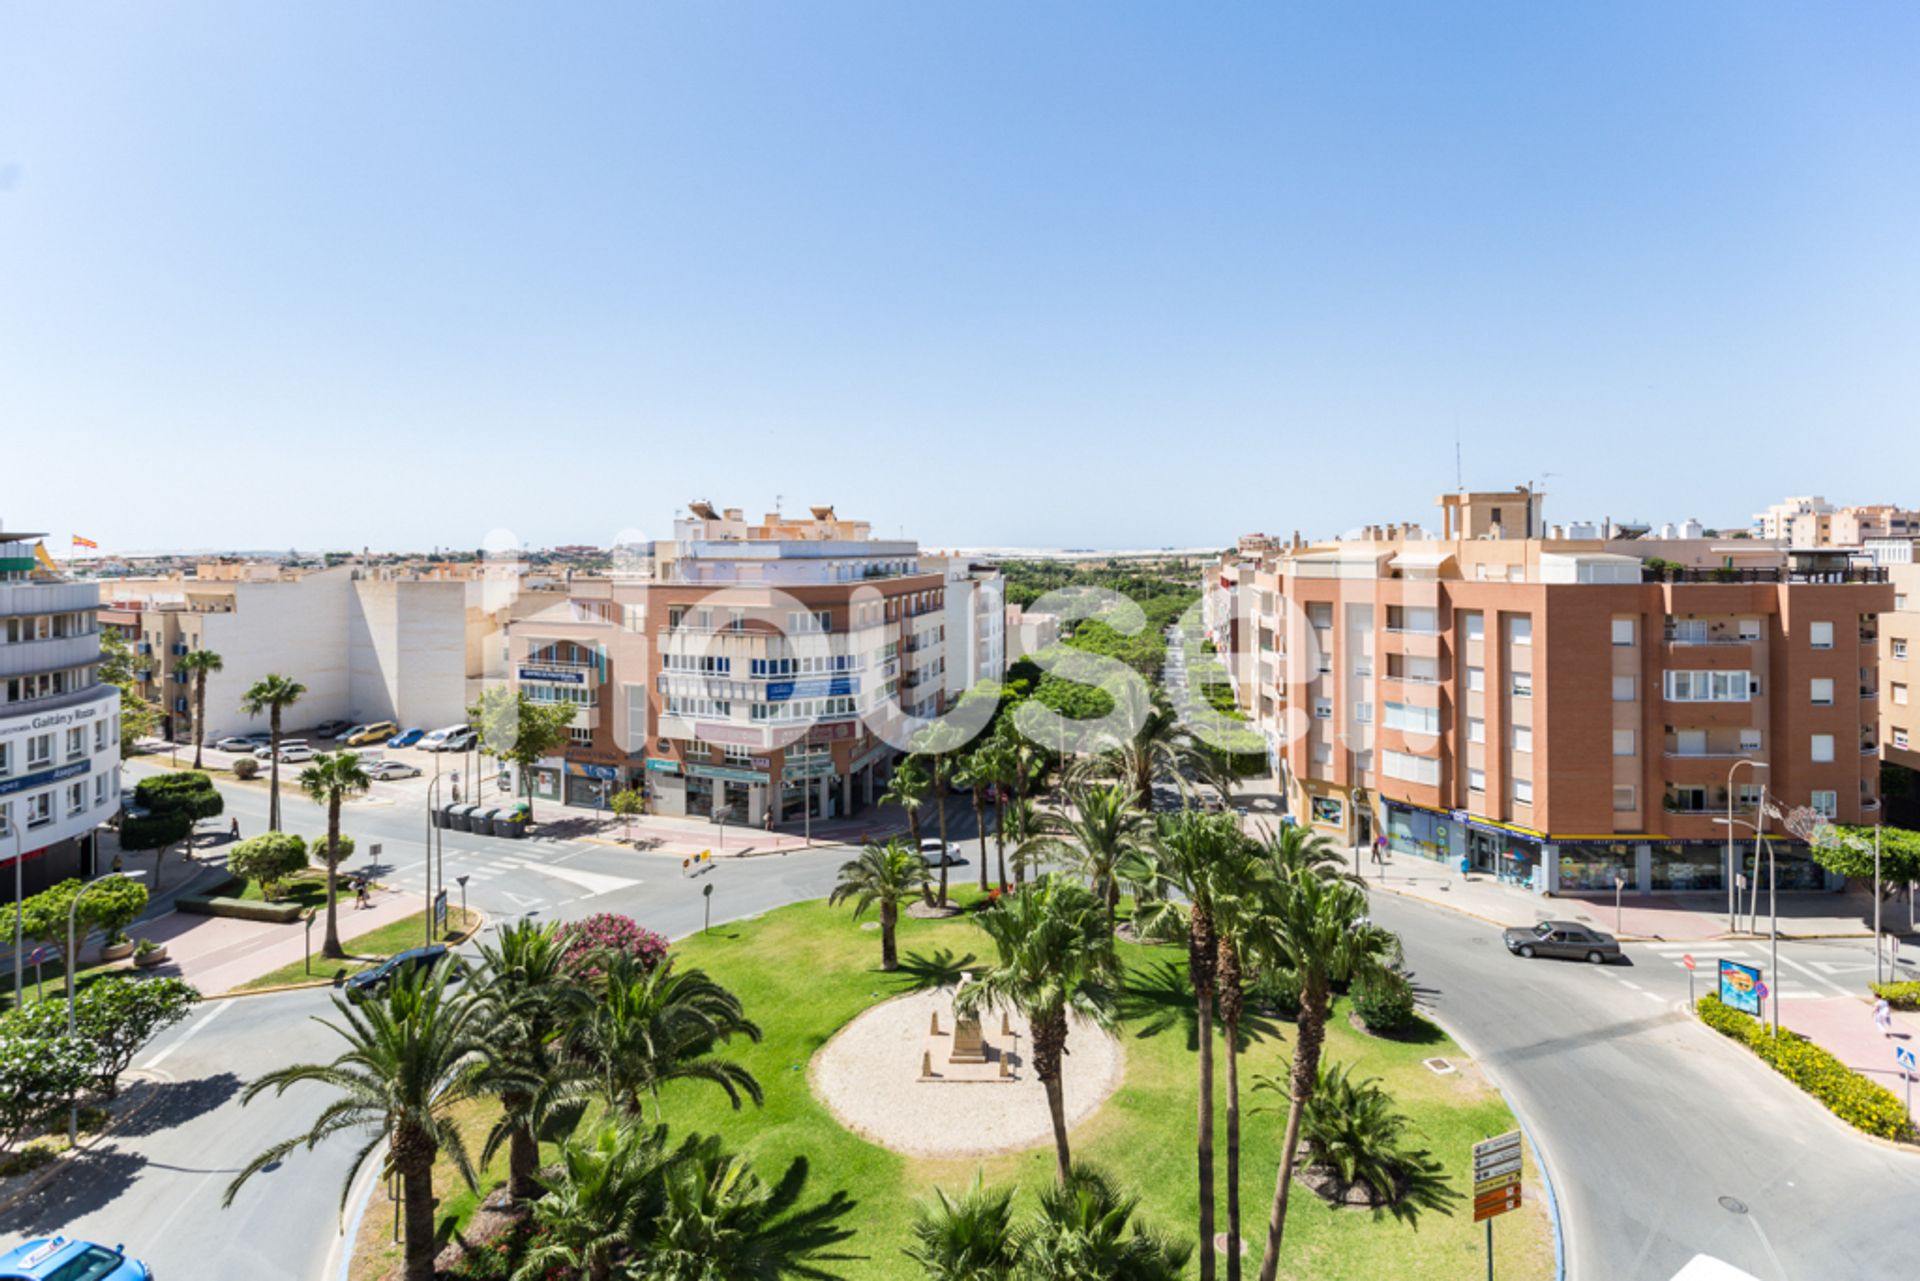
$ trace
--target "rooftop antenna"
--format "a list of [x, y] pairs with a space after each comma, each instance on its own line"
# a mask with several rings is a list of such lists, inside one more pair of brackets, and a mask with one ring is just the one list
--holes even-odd
[[784, 495], [776, 493], [775, 503], [775, 514], [776, 518], [780, 518], [782, 514]]
[[1464, 493], [1463, 471], [1461, 457], [1461, 446], [1458, 428], [1456, 423], [1456, 438], [1455, 442], [1456, 464], [1456, 492]]

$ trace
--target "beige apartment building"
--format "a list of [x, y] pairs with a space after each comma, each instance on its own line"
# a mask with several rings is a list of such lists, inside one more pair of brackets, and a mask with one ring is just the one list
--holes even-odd
[[[1876, 823], [1879, 813], [1881, 619], [1895, 604], [1886, 569], [1855, 564], [1846, 552], [1800, 551], [1767, 540], [1583, 540], [1541, 537], [1541, 493], [1525, 490], [1444, 495], [1439, 538], [1411, 525], [1371, 527], [1358, 539], [1312, 544], [1253, 536], [1224, 558], [1208, 588], [1206, 617], [1243, 709], [1265, 736], [1292, 815], [1342, 842], [1367, 843], [1384, 836], [1393, 848], [1513, 879], [1542, 892], [1612, 891], [1617, 876], [1635, 892], [1725, 891], [1729, 872], [1726, 818], [1755, 822], [1762, 788], [1784, 808], [1809, 807], [1839, 822]], [[1782, 887], [1819, 888], [1827, 880], [1801, 844], [1776, 839]]]
[[1920, 564], [1909, 561], [1884, 567], [1892, 583], [1893, 599], [1890, 609], [1881, 616], [1881, 665], [1883, 756], [1886, 763], [1908, 771], [1920, 771]]

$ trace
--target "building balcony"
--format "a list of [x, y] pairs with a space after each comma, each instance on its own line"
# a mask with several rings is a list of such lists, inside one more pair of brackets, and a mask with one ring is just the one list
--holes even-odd
[[99, 660], [100, 641], [97, 631], [77, 635], [0, 644], [0, 677], [16, 676], [83, 666]]
[[1668, 565], [1642, 567], [1643, 583], [1701, 584], [1801, 584], [1872, 585], [1889, 581], [1886, 568], [1875, 566], [1852, 566], [1842, 569], [1800, 569], [1783, 566], [1734, 568]]

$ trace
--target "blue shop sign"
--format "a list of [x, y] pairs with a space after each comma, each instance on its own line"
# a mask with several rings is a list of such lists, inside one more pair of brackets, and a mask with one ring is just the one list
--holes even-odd
[[50, 770], [0, 782], [0, 796], [7, 795], [60, 782], [90, 773], [91, 760], [83, 760]]
[[852, 696], [859, 694], [858, 678], [851, 676], [843, 675], [795, 681], [779, 681], [769, 682], [766, 687], [767, 701], [779, 702], [799, 698], [810, 698]]
[[560, 684], [585, 685], [586, 681], [586, 672], [579, 670], [568, 670], [543, 667], [522, 666], [518, 670], [519, 679], [526, 681], [535, 681]]
[[656, 771], [673, 774], [678, 774], [681, 770], [678, 762], [668, 759], [648, 758], [645, 763], [646, 768], [651, 771]]

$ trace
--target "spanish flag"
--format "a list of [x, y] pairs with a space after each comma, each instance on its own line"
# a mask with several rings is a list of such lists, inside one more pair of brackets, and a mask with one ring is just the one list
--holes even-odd
[[98, 544], [93, 540], [75, 534], [72, 537], [72, 543], [75, 548], [85, 548], [94, 550], [98, 550]]

